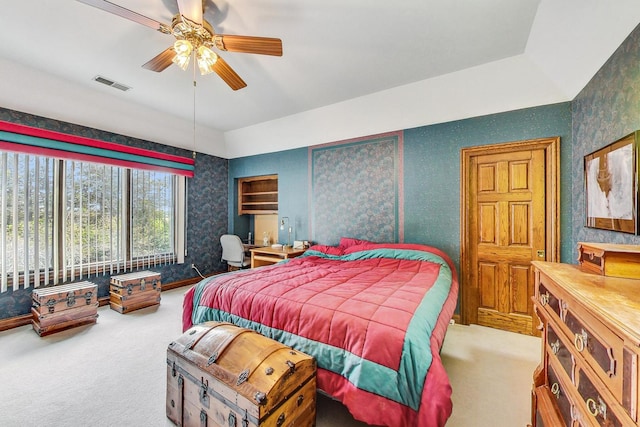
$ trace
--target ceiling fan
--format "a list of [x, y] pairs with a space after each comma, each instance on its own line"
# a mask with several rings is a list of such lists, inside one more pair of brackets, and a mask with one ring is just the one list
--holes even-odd
[[238, 74], [216, 53], [211, 48], [215, 48], [223, 51], [282, 56], [282, 41], [277, 38], [217, 34], [212, 27], [203, 17], [203, 9], [202, 0], [177, 0], [179, 13], [174, 16], [170, 25], [164, 24], [130, 10], [106, 0], [77, 0], [82, 3], [87, 4], [154, 29], [165, 34], [173, 35], [176, 40], [174, 44], [147, 62], [141, 67], [157, 72], [161, 72], [173, 63], [186, 71], [193, 51], [201, 74], [216, 73], [234, 90], [242, 89], [246, 84]]

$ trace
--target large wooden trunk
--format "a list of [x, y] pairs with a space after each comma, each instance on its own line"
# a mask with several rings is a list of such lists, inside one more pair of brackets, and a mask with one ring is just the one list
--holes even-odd
[[192, 327], [167, 347], [167, 385], [166, 408], [167, 417], [176, 424], [182, 426], [235, 426], [239, 427], [290, 426], [314, 426], [316, 410], [316, 362], [312, 357], [263, 336], [254, 331], [238, 327], [229, 323], [207, 322]]
[[147, 307], [159, 304], [161, 299], [161, 274], [150, 271], [140, 271], [114, 276], [112, 276], [110, 282], [110, 308], [121, 313], [126, 313]]
[[33, 329], [41, 336], [78, 326], [95, 323], [98, 316], [97, 285], [87, 281], [37, 289], [32, 292], [32, 321]]

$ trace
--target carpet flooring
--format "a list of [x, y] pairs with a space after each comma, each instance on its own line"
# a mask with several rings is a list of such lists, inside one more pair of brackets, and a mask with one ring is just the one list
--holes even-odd
[[[99, 427], [104, 426], [167, 427], [174, 426], [165, 416], [166, 366], [166, 348], [171, 341], [181, 335], [182, 288], [163, 292], [161, 305], [121, 315], [107, 306], [98, 308], [98, 324], [76, 328], [40, 338], [29, 325], [0, 332], [0, 426], [7, 427], [47, 426], [52, 427]], [[477, 326], [450, 325], [442, 351], [442, 357], [452, 383], [454, 410], [447, 427], [506, 427], [525, 426], [530, 420], [530, 394], [533, 372], [540, 358], [540, 339]], [[317, 408], [317, 427], [360, 427], [366, 425], [354, 420], [340, 403], [319, 394]]]

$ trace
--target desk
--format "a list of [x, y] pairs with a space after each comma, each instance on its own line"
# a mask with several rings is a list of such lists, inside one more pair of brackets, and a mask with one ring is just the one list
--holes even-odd
[[295, 249], [291, 247], [283, 248], [262, 247], [260, 248], [256, 248], [250, 249], [251, 255], [251, 268], [253, 268], [276, 263], [283, 260], [296, 257], [304, 253], [307, 249]]

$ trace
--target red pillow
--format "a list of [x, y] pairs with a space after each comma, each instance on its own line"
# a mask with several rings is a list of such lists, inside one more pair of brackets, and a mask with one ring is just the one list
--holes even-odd
[[353, 246], [374, 243], [369, 241], [360, 239], [350, 238], [346, 237], [342, 237], [338, 246], [339, 247], [345, 249], [350, 247]]
[[309, 250], [313, 250], [324, 253], [330, 255], [334, 255], [338, 256], [343, 255], [343, 249], [339, 247], [324, 245], [317, 244], [310, 247]]

